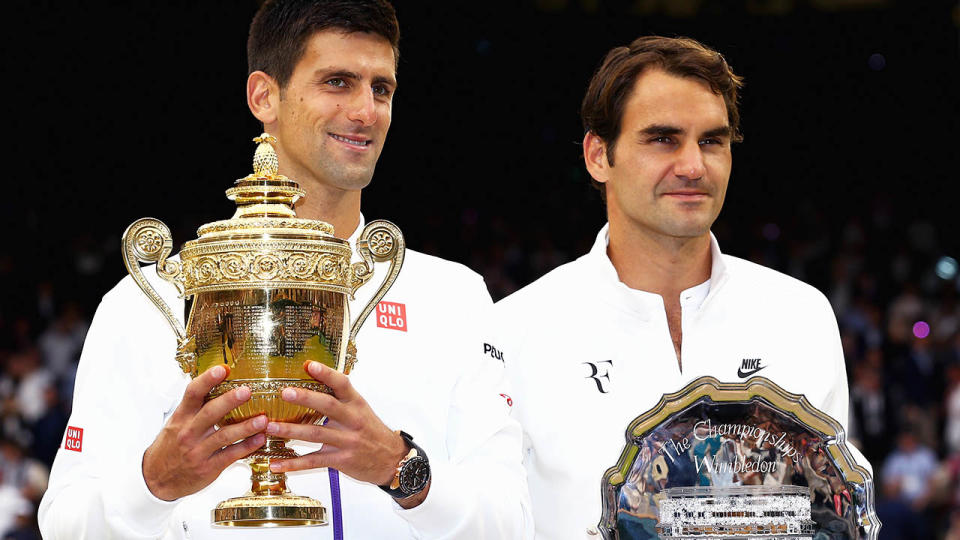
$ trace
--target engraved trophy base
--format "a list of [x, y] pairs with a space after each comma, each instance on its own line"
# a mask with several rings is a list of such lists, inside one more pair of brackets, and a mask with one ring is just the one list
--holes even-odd
[[213, 512], [214, 525], [236, 527], [274, 527], [297, 526], [318, 526], [327, 524], [327, 509], [318, 501], [308, 497], [295, 495], [288, 493], [280, 495], [257, 495], [252, 493], [245, 496], [228, 499], [220, 503]]
[[227, 527], [275, 527], [298, 526], [318, 526], [327, 524], [327, 510], [318, 500], [290, 493], [286, 486], [286, 474], [272, 472], [269, 468], [270, 460], [276, 458], [286, 459], [298, 456], [293, 450], [286, 447], [284, 439], [268, 436], [266, 444], [248, 457], [248, 463], [251, 469], [251, 490], [243, 496], [231, 498], [219, 503], [212, 513], [212, 520], [215, 525]]

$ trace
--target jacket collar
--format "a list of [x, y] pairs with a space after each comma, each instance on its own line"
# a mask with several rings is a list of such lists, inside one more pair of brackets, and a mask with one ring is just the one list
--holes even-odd
[[350, 245], [352, 250], [354, 250], [352, 258], [355, 259], [354, 262], [361, 259], [356, 255], [355, 250], [356, 243], [361, 232], [365, 226], [365, 218], [361, 212], [359, 219], [359, 223], [347, 239]]
[[[607, 255], [607, 248], [609, 241], [609, 224], [605, 224], [599, 232], [589, 253], [582, 258], [593, 270], [590, 274], [595, 279], [605, 300], [626, 309], [644, 320], [648, 320], [655, 315], [665, 311], [663, 300], [658, 294], [631, 288], [621, 282], [615, 268]], [[684, 308], [702, 309], [716, 294], [728, 279], [728, 269], [715, 237], [710, 233], [711, 265], [711, 275], [708, 281], [685, 290], [681, 294], [681, 303]]]

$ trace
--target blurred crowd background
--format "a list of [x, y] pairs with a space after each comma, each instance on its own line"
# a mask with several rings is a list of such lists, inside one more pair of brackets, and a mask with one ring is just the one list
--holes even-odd
[[[960, 318], [957, 223], [960, 108], [960, 8], [956, 2], [875, 0], [521, 0], [514, 2], [396, 2], [402, 28], [401, 59], [391, 135], [364, 203], [366, 219], [389, 218], [403, 229], [412, 248], [462, 262], [483, 275], [495, 300], [587, 251], [604, 220], [604, 209], [581, 164], [578, 108], [587, 81], [606, 50], [643, 34], [689, 35], [719, 49], [746, 80], [741, 109], [746, 141], [734, 149], [734, 168], [726, 205], [714, 230], [723, 251], [785, 272], [818, 287], [832, 302], [840, 327], [850, 383], [851, 436], [874, 466], [882, 538], [960, 538]], [[17, 54], [9, 55], [12, 131], [5, 139], [8, 195], [0, 198], [5, 247], [0, 254], [0, 538], [37, 539], [35, 513], [69, 415], [75, 370], [86, 331], [101, 296], [124, 275], [118, 238], [130, 221], [149, 214], [170, 224], [177, 244], [193, 238], [198, 225], [230, 214], [223, 190], [249, 172], [253, 137], [261, 131], [244, 107], [245, 35], [256, 1], [122, 5], [18, 2], [5, 6]]]

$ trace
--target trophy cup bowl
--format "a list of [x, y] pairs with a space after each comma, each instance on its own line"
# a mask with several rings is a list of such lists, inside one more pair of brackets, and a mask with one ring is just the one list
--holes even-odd
[[[322, 412], [281, 400], [280, 391], [288, 386], [329, 393], [331, 389], [308, 376], [303, 364], [314, 360], [348, 375], [356, 360], [355, 336], [366, 318], [394, 282], [404, 259], [404, 239], [397, 226], [384, 220], [366, 224], [355, 246], [362, 262], [352, 263], [349, 242], [335, 237], [332, 226], [324, 222], [297, 218], [292, 207], [304, 193], [294, 182], [278, 174], [278, 161], [270, 143], [276, 140], [263, 133], [254, 158], [254, 173], [238, 181], [226, 194], [239, 207], [231, 219], [205, 224], [198, 231], [198, 238], [185, 243], [178, 261], [169, 259], [173, 237], [161, 221], [147, 217], [132, 223], [123, 236], [123, 255], [129, 274], [167, 319], [178, 338], [177, 362], [192, 378], [218, 364], [228, 367], [228, 376], [207, 395], [208, 401], [243, 385], [251, 389], [251, 399], [227, 413], [217, 425], [224, 426], [265, 414], [269, 421], [320, 425], [326, 418]], [[251, 488], [247, 493], [221, 502], [213, 512], [212, 521], [219, 526], [297, 526], [326, 524], [326, 510], [318, 500], [288, 492], [285, 473], [270, 472], [270, 460], [297, 457], [282, 438], [267, 436], [266, 444], [246, 458], [251, 470]], [[139, 262], [157, 262], [156, 272], [192, 301], [184, 327], [142, 274]], [[391, 262], [386, 278], [352, 325], [348, 300], [373, 275], [373, 262]]]

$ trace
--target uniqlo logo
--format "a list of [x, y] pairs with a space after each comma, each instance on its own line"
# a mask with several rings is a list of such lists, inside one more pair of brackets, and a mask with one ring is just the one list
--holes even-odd
[[406, 315], [405, 304], [383, 301], [378, 304], [376, 311], [377, 327], [399, 330], [407, 332], [407, 319]]
[[67, 426], [64, 449], [80, 452], [82, 451], [82, 447], [83, 429], [71, 426]]

